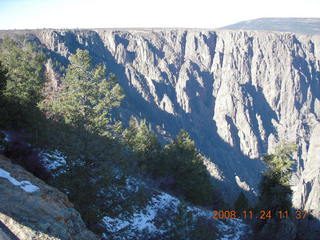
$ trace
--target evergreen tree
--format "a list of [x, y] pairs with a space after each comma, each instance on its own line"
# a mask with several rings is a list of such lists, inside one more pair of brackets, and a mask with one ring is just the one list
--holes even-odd
[[44, 73], [43, 69], [44, 55], [40, 52], [31, 44], [26, 44], [26, 46], [18, 46], [18, 44], [12, 40], [8, 38], [4, 38], [3, 42], [0, 47], [0, 60], [8, 71], [7, 76], [7, 81], [6, 86], [3, 93], [7, 97], [19, 102], [19, 103], [36, 105], [41, 98], [41, 94], [44, 82]]
[[33, 138], [37, 138], [39, 132], [42, 115], [38, 109], [37, 105], [41, 98], [42, 89], [45, 81], [44, 73], [43, 69], [44, 57], [43, 53], [37, 49], [33, 44], [20, 45], [7, 37], [5, 37], [0, 47], [0, 61], [2, 62], [1, 81], [1, 101], [3, 106], [0, 110], [2, 127], [6, 129], [13, 129], [17, 130], [22, 129], [28, 130], [33, 133]]
[[134, 117], [131, 117], [128, 128], [123, 132], [123, 137], [126, 143], [127, 143], [134, 154], [137, 160], [137, 164], [139, 169], [144, 173], [148, 174], [153, 175], [158, 161], [160, 156], [161, 146], [158, 140], [156, 134], [152, 130], [150, 126], [147, 126], [146, 120], [142, 120], [139, 125], [138, 122]]
[[167, 240], [168, 239], [186, 240], [190, 239], [191, 232], [193, 223], [192, 212], [188, 211], [187, 207], [184, 203], [180, 203], [177, 208], [177, 212], [175, 218], [170, 221], [174, 222], [169, 226], [168, 227], [168, 231], [165, 236]]
[[43, 106], [48, 112], [60, 117], [65, 123], [77, 127], [83, 127], [86, 131], [103, 136], [108, 134], [108, 125], [110, 122], [110, 117], [111, 111], [114, 107], [118, 107], [124, 97], [120, 85], [116, 83], [114, 74], [110, 74], [106, 80], [106, 68], [101, 65], [94, 66], [88, 51], [78, 49], [76, 53], [70, 57], [70, 64], [66, 70], [66, 74], [62, 81], [62, 87], [53, 98], [48, 100]]
[[146, 157], [154, 151], [156, 151], [160, 147], [159, 143], [155, 134], [151, 129], [151, 128], [147, 126], [146, 120], [142, 120], [140, 123], [139, 128], [136, 135], [135, 134], [134, 142], [133, 151], [145, 158]]
[[139, 128], [139, 124], [137, 119], [135, 117], [131, 116], [129, 122], [129, 127], [123, 131], [122, 136], [126, 144], [128, 144], [131, 149], [133, 150], [135, 143], [135, 137], [137, 134]]
[[0, 62], [0, 117], [1, 115], [0, 122], [0, 128], [2, 129], [6, 128], [6, 116], [5, 118], [6, 113], [5, 109], [7, 105], [6, 101], [5, 100], [3, 94], [4, 96], [4, 91], [6, 86], [7, 80], [7, 71], [2, 64], [1, 60]]
[[213, 182], [212, 184], [211, 178], [204, 164], [204, 160], [200, 153], [197, 152], [194, 141], [192, 141], [189, 135], [186, 131], [182, 130], [180, 132], [173, 142], [165, 147], [163, 160], [165, 164], [164, 170], [173, 177], [175, 181], [174, 188], [185, 196], [186, 200], [190, 201], [195, 204], [199, 204], [208, 206], [212, 203], [214, 191]]
[[69, 127], [63, 129], [63, 131], [68, 133], [67, 139], [68, 145], [65, 151], [77, 158], [81, 158], [90, 161], [94, 159], [101, 159], [106, 158], [106, 153], [101, 150], [107, 148], [100, 137], [110, 137], [110, 131], [113, 130], [111, 122], [111, 110], [119, 105], [124, 97], [120, 85], [116, 82], [114, 74], [110, 74], [106, 79], [106, 68], [101, 65], [94, 65], [88, 51], [78, 49], [76, 53], [70, 57], [70, 64], [66, 70], [66, 74], [62, 80], [62, 85], [60, 89], [52, 94], [45, 101], [41, 103], [41, 108], [45, 110], [48, 116], [52, 119], [62, 123]]
[[3, 93], [5, 89], [7, 81], [7, 74], [8, 72], [3, 65], [1, 61], [0, 62], [0, 100], [3, 95]]
[[293, 154], [297, 148], [295, 144], [282, 144], [277, 147], [275, 153], [265, 156], [263, 159], [269, 168], [264, 173], [260, 185], [260, 195], [258, 204], [256, 208], [259, 210], [263, 209], [271, 212], [270, 218], [257, 220], [253, 227], [255, 239], [270, 239], [270, 236], [274, 236], [283, 235], [282, 231], [289, 225], [293, 225], [289, 217], [282, 220], [281, 225], [279, 211], [283, 212], [288, 211], [289, 215], [292, 207], [292, 203], [291, 199], [292, 191], [289, 185], [289, 183], [292, 173], [291, 173], [293, 162]]
[[288, 210], [292, 207], [291, 198], [292, 190], [290, 189], [289, 182], [292, 174], [291, 169], [293, 163], [293, 159], [292, 155], [296, 150], [296, 145], [292, 144], [283, 144], [276, 148], [276, 153], [265, 156], [264, 160], [268, 167], [263, 176], [262, 180], [260, 184], [260, 198], [259, 206], [264, 209], [268, 209], [275, 212], [279, 210], [283, 211]]
[[[110, 135], [114, 128], [111, 118], [111, 112], [113, 108], [118, 107], [124, 97], [121, 87], [116, 83], [115, 76], [111, 73], [107, 78], [105, 66], [98, 65], [94, 65], [88, 51], [78, 49], [76, 53], [70, 57], [70, 63], [62, 80], [62, 84], [56, 92], [51, 92], [44, 101], [40, 105], [47, 115], [54, 123], [52, 128], [47, 128], [53, 133], [49, 135], [58, 139], [53, 145], [68, 155], [68, 162], [66, 171], [55, 179], [54, 184], [67, 194], [83, 217], [88, 226], [97, 232], [97, 224], [101, 219], [105, 213], [103, 209], [105, 196], [102, 192], [107, 190], [110, 185], [117, 179], [114, 175], [121, 176], [122, 180], [125, 174], [120, 171], [124, 159], [122, 145]], [[116, 123], [116, 127], [120, 126]]]
[[234, 204], [234, 207], [237, 212], [240, 213], [245, 210], [248, 210], [249, 206], [248, 200], [243, 192], [241, 191], [239, 195]]

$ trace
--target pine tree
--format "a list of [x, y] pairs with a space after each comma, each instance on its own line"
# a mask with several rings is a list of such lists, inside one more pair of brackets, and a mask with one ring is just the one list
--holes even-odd
[[263, 176], [262, 180], [260, 184], [260, 202], [259, 204], [261, 208], [271, 210], [275, 212], [278, 210], [285, 211], [283, 210], [288, 210], [292, 207], [291, 198], [292, 190], [290, 189], [289, 182], [292, 174], [291, 169], [293, 162], [294, 164], [292, 155], [296, 150], [296, 145], [292, 144], [284, 144], [279, 146], [278, 146], [275, 153], [265, 156], [264, 160], [268, 167]]
[[248, 200], [243, 192], [241, 191], [239, 195], [234, 204], [234, 207], [237, 212], [240, 213], [245, 210], [248, 210], [249, 206]]
[[5, 72], [1, 71], [1, 95], [3, 107], [0, 109], [2, 118], [1, 123], [5, 129], [10, 129], [11, 128], [17, 130], [22, 128], [31, 132], [34, 138], [37, 138], [39, 131], [38, 132], [42, 116], [37, 107], [38, 102], [41, 100], [43, 86], [45, 81], [43, 64], [44, 62], [44, 54], [34, 45], [30, 44], [20, 45], [6, 36], [0, 46], [0, 60], [2, 63]]
[[83, 127], [86, 131], [103, 136], [108, 133], [108, 125], [110, 122], [110, 117], [111, 111], [114, 107], [118, 107], [124, 97], [120, 85], [116, 83], [114, 74], [110, 74], [106, 80], [106, 68], [102, 65], [93, 65], [92, 60], [87, 50], [82, 50], [78, 49], [76, 53], [70, 57], [70, 64], [66, 70], [66, 74], [62, 81], [62, 87], [53, 98], [48, 100], [43, 106], [48, 112], [59, 116], [67, 124], [77, 127]]
[[115, 79], [115, 74], [110, 74], [106, 79], [106, 70], [105, 66], [99, 65], [94, 65], [88, 51], [78, 49], [75, 54], [70, 57], [70, 64], [66, 70], [66, 74], [62, 80], [62, 85], [60, 89], [52, 94], [46, 100], [42, 102], [40, 106], [47, 114], [49, 118], [62, 123], [61, 127], [66, 126], [61, 132], [67, 132], [67, 144], [62, 144], [61, 148], [66, 147], [65, 151], [77, 157], [91, 161], [94, 159], [102, 159], [108, 157], [103, 149], [107, 147], [100, 138], [103, 137], [110, 137], [110, 133], [113, 129], [111, 122], [111, 110], [119, 105], [124, 97], [122, 89]]
[[166, 239], [189, 240], [193, 223], [192, 214], [189, 210], [188, 212], [187, 206], [183, 203], [180, 203], [177, 208], [177, 212], [175, 217], [172, 221], [174, 222], [168, 228], [169, 231], [166, 234]]
[[165, 171], [175, 179], [175, 184], [174, 188], [179, 191], [185, 196], [186, 200], [190, 201], [195, 204], [205, 205], [207, 206], [211, 204], [214, 191], [213, 182], [212, 184], [211, 178], [204, 164], [204, 159], [201, 155], [196, 149], [194, 141], [192, 141], [189, 135], [185, 130], [181, 130], [177, 137], [175, 138], [173, 142], [165, 147], [163, 160], [165, 164]]
[[0, 120], [0, 125], [1, 129], [5, 129], [6, 127], [6, 118], [5, 120], [6, 110], [5, 112], [6, 105], [7, 105], [3, 95], [4, 95], [4, 91], [6, 86], [7, 80], [7, 71], [2, 64], [1, 60], [0, 62], [0, 113], [1, 117]]
[[7, 81], [4, 93], [5, 96], [19, 102], [19, 103], [36, 105], [41, 99], [41, 94], [45, 78], [44, 77], [44, 71], [43, 67], [44, 59], [44, 55], [40, 52], [34, 46], [30, 44], [26, 44], [25, 46], [18, 46], [18, 44], [12, 40], [6, 37], [0, 47], [0, 60], [8, 71], [7, 76]]
[[128, 144], [131, 149], [133, 150], [135, 142], [135, 137], [137, 134], [139, 128], [139, 124], [137, 119], [135, 117], [131, 116], [129, 122], [129, 127], [123, 131], [122, 136], [126, 144]]
[[0, 62], [0, 99], [3, 95], [3, 93], [5, 89], [7, 81], [7, 74], [8, 72], [3, 65], [1, 61]]
[[141, 120], [140, 124], [134, 117], [131, 117], [128, 128], [123, 132], [123, 137], [126, 143], [127, 143], [134, 154], [135, 155], [137, 164], [142, 173], [145, 173], [150, 175], [154, 175], [160, 155], [161, 147], [156, 135], [152, 130], [150, 126], [147, 126], [146, 120]]

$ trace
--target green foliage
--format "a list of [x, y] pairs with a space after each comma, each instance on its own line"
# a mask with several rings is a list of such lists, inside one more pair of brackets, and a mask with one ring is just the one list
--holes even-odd
[[182, 203], [178, 205], [177, 212], [170, 216], [166, 216], [166, 219], [164, 219], [162, 228], [166, 229], [167, 231], [164, 236], [159, 237], [159, 239], [165, 239], [172, 240], [170, 239], [181, 240], [202, 240], [213, 239], [211, 240], [217, 239], [217, 230], [214, 221], [205, 217], [198, 217], [200, 216], [195, 217], [193, 212], [189, 210], [186, 204]]
[[181, 131], [171, 144], [167, 145], [164, 150], [164, 156], [162, 160], [165, 165], [165, 172], [174, 178], [174, 186], [175, 190], [180, 191], [185, 198], [187, 200], [193, 203], [207, 206], [211, 205], [214, 192], [214, 188], [209, 174], [205, 166], [203, 157], [197, 152], [194, 141], [192, 141], [189, 135], [186, 131], [182, 130]]
[[256, 207], [258, 211], [262, 209], [271, 211], [272, 218], [267, 220], [258, 220], [253, 224], [254, 236], [258, 239], [270, 239], [271, 234], [274, 236], [282, 235], [282, 231], [286, 229], [286, 224], [290, 223], [291, 219], [284, 219], [280, 221], [279, 211], [288, 211], [289, 215], [292, 207], [292, 203], [291, 199], [292, 191], [289, 185], [289, 182], [292, 174], [291, 172], [291, 168], [293, 164], [293, 154], [297, 148], [295, 144], [281, 144], [276, 149], [275, 153], [268, 155], [263, 158], [264, 162], [267, 164], [268, 168], [263, 175], [260, 184], [260, 192], [259, 201]]
[[108, 186], [111, 182], [113, 177], [109, 171], [102, 171], [102, 169], [91, 168], [86, 165], [75, 165], [70, 166], [68, 170], [64, 173], [56, 177], [53, 184], [59, 188], [68, 195], [69, 200], [74, 204], [75, 208], [79, 211], [87, 226], [93, 229], [97, 227], [96, 224], [102, 219], [103, 215], [103, 211], [101, 211], [101, 202], [103, 200], [99, 194], [100, 191]]
[[106, 70], [104, 66], [98, 65], [94, 66], [88, 51], [78, 49], [76, 53], [70, 57], [70, 64], [66, 70], [66, 74], [62, 81], [62, 88], [41, 105], [42, 109], [46, 110], [53, 118], [57, 118], [61, 120], [65, 123], [75, 127], [80, 127], [89, 133], [96, 134], [103, 136], [108, 134], [110, 119], [110, 112], [114, 107], [118, 107], [124, 97], [121, 87], [116, 83], [114, 74], [110, 74], [106, 80]]
[[123, 133], [123, 138], [134, 154], [137, 162], [137, 165], [141, 172], [148, 175], [161, 182], [160, 189], [173, 191], [178, 195], [193, 203], [208, 206], [212, 205], [214, 198], [215, 190], [209, 174], [204, 164], [204, 159], [196, 149], [194, 141], [192, 141], [189, 135], [186, 131], [182, 130], [171, 144], [161, 147], [154, 133], [144, 120], [139, 123], [135, 118], [131, 118], [129, 126]]
[[240, 213], [241, 212], [244, 210], [248, 210], [249, 209], [249, 205], [248, 200], [243, 192], [240, 192], [240, 193], [234, 204], [234, 207], [236, 211]]
[[296, 151], [296, 145], [292, 144], [285, 144], [278, 146], [275, 153], [264, 157], [264, 160], [268, 166], [268, 168], [265, 172], [263, 176], [262, 180], [260, 184], [260, 197], [259, 208], [271, 210], [275, 212], [278, 210], [288, 210], [292, 207], [291, 198], [292, 190], [290, 189], [289, 182], [292, 174], [291, 169], [293, 162], [292, 154]]
[[169, 230], [166, 234], [166, 239], [190, 239], [189, 236], [191, 232], [191, 228], [193, 224], [193, 221], [191, 212], [187, 210], [187, 206], [185, 204], [181, 203], [178, 207], [178, 211], [174, 219], [170, 221], [174, 222], [173, 223], [169, 228]]
[[280, 184], [287, 185], [289, 184], [289, 182], [291, 175], [291, 168], [294, 162], [292, 156], [293, 153], [297, 150], [297, 146], [294, 144], [282, 144], [277, 147], [275, 152], [276, 153], [265, 156], [263, 160], [268, 165], [269, 169], [272, 173], [268, 173], [270, 176], [270, 174], [275, 175], [275, 178], [278, 178]]
[[[112, 124], [111, 117], [112, 109], [119, 106], [124, 97], [121, 87], [116, 83], [114, 74], [109, 74], [106, 78], [106, 70], [104, 66], [94, 65], [88, 51], [80, 50], [70, 57], [70, 63], [62, 80], [62, 86], [43, 97], [44, 79], [43, 68], [44, 56], [32, 45], [21, 46], [6, 38], [0, 47], [0, 127], [5, 129], [9, 128], [20, 129], [27, 126], [29, 132], [42, 140], [35, 141], [41, 148], [58, 149], [68, 156], [68, 165], [65, 173], [53, 179], [51, 183], [57, 186], [67, 194], [90, 228], [97, 230], [97, 222], [105, 215], [111, 214], [119, 206], [119, 200], [112, 196], [109, 202], [113, 202], [112, 206], [106, 206], [106, 195], [112, 186], [116, 189], [125, 188], [125, 175], [122, 166], [134, 159], [136, 164], [132, 164], [132, 172], [137, 170], [156, 179], [171, 178], [170, 189], [192, 203], [209, 206], [212, 201], [214, 190], [210, 177], [203, 162], [203, 158], [197, 151], [194, 143], [186, 131], [181, 131], [173, 142], [164, 147], [161, 146], [155, 134], [144, 120], [139, 123], [132, 118], [128, 129], [122, 132], [122, 138], [130, 150], [125, 152], [123, 144], [112, 133], [121, 133], [121, 123]], [[181, 239], [187, 236], [185, 231], [196, 235], [195, 239], [201, 239], [202, 233], [213, 233], [207, 226], [199, 222], [195, 229], [189, 227], [192, 221], [191, 214], [182, 207], [179, 211], [172, 234]], [[133, 197], [124, 199], [123, 209], [134, 205], [147, 199], [147, 194], [142, 191]], [[46, 113], [46, 118], [41, 113], [38, 107]], [[121, 178], [117, 179], [120, 172]]]
[[217, 239], [218, 236], [217, 235], [218, 230], [215, 225], [214, 221], [205, 217], [199, 217], [194, 224], [194, 228], [192, 230], [191, 235], [190, 233], [191, 239], [198, 240], [209, 240], [207, 239], [213, 240]]
[[8, 72], [3, 65], [1, 61], [0, 62], [0, 99], [3, 95], [3, 93], [5, 89], [7, 82], [7, 74]]
[[146, 120], [142, 120], [139, 124], [135, 118], [131, 117], [128, 128], [123, 131], [123, 138], [124, 140], [132, 151], [136, 159], [139, 170], [143, 173], [153, 175], [154, 168], [160, 155], [161, 146], [154, 132], [152, 131], [150, 126], [147, 126]]
[[0, 127], [3, 129], [24, 129], [34, 133], [35, 139], [42, 119], [42, 115], [38, 109], [37, 104], [41, 98], [42, 87], [43, 87], [45, 80], [43, 72], [43, 67], [44, 59], [43, 55], [36, 47], [29, 44], [21, 46], [9, 38], [5, 38], [0, 46], [0, 60], [1, 64], [0, 71], [0, 96], [1, 100], [0, 116], [1, 114]]
[[30, 43], [25, 46], [18, 46], [18, 44], [12, 40], [8, 38], [4, 38], [3, 42], [0, 47], [0, 60], [8, 71], [7, 76], [7, 80], [5, 89], [3, 93], [6, 97], [11, 98], [20, 103], [26, 103], [34, 105], [38, 103], [41, 98], [41, 93], [44, 82], [44, 73], [43, 69], [44, 55], [40, 52], [33, 46]]
[[137, 134], [139, 128], [139, 124], [137, 120], [132, 115], [129, 122], [129, 127], [122, 132], [124, 133], [122, 133], [124, 141], [133, 149], [134, 147], [135, 141], [135, 137]]
[[7, 71], [3, 65], [1, 61], [0, 62], [0, 115], [1, 113], [0, 126], [2, 128], [6, 128], [5, 126], [6, 120], [5, 122], [6, 117], [6, 115], [5, 117], [7, 111], [5, 110], [6, 108], [6, 101], [3, 95], [4, 95], [4, 91], [6, 86], [7, 80]]
[[[116, 83], [114, 74], [110, 74], [108, 78], [105, 78], [106, 74], [106, 70], [104, 66], [94, 65], [88, 51], [78, 49], [76, 53], [70, 57], [70, 64], [66, 70], [66, 74], [62, 80], [62, 86], [58, 91], [48, 94], [47, 99], [39, 105], [46, 113], [49, 118], [57, 122], [58, 129], [55, 130], [66, 137], [59, 139], [65, 142], [61, 148], [75, 159], [80, 158], [86, 161], [106, 160], [106, 151], [112, 135], [110, 132], [114, 129], [110, 121], [110, 117], [111, 111], [114, 107], [118, 107], [124, 97], [121, 87]], [[119, 123], [115, 126], [119, 129]]]

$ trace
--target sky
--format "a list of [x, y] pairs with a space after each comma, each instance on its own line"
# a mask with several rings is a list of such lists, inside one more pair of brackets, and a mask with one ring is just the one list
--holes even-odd
[[0, 29], [25, 29], [48, 28], [146, 28], [174, 28], [178, 27], [187, 28], [205, 28], [214, 29], [241, 21], [264, 17], [315, 17], [320, 18], [320, 0], [206, 0], [161, 0], [157, 1], [151, 0], [0, 0]]

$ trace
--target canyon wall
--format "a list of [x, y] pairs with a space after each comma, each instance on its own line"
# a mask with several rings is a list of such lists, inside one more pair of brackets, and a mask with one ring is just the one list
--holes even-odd
[[216, 182], [224, 191], [224, 196], [229, 199], [234, 199], [241, 188], [252, 196], [257, 194], [259, 180], [264, 167], [261, 160], [262, 155], [273, 152], [276, 145], [281, 142], [295, 142], [298, 146], [292, 186], [294, 193], [293, 201], [296, 207], [319, 210], [320, 165], [318, 139], [320, 135], [319, 123], [320, 117], [320, 35], [311, 36], [288, 33], [253, 31], [220, 31], [172, 29], [94, 29], [90, 30], [37, 30], [9, 32], [12, 36], [24, 35], [28, 39], [43, 45], [52, 60], [48, 61], [47, 68], [52, 81], [57, 85], [60, 77], [53, 65], [56, 60], [66, 67], [68, 56], [79, 48], [89, 50], [95, 62], [105, 64], [110, 71], [115, 73], [127, 96], [121, 108], [117, 113], [126, 122], [131, 115], [147, 119], [165, 142], [178, 133], [181, 128], [186, 129], [195, 141], [199, 150], [212, 161], [206, 163]]

